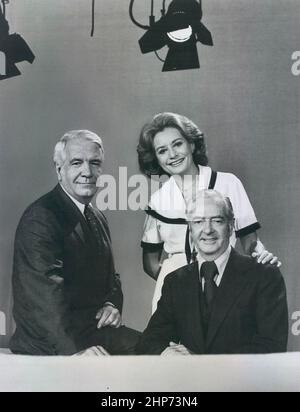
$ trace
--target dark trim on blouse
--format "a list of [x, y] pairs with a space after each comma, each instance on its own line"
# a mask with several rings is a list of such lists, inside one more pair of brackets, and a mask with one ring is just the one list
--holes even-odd
[[159, 243], [155, 243], [157, 244], [144, 242], [142, 240], [141, 245], [141, 246], [144, 250], [144, 251], [152, 253], [158, 252], [162, 250], [164, 243], [165, 242]]
[[254, 233], [258, 230], [262, 228], [261, 227], [260, 223], [256, 222], [255, 224], [249, 226], [242, 229], [238, 231], [236, 231], [236, 234], [237, 238], [242, 238], [250, 234]]
[[186, 234], [185, 245], [185, 252], [188, 264], [190, 264], [192, 260], [192, 253], [190, 243], [190, 230], [189, 226], [188, 226]]
[[180, 218], [177, 219], [173, 218], [167, 218], [161, 215], [149, 207], [144, 211], [147, 213], [147, 214], [160, 221], [167, 224], [183, 225], [187, 225], [187, 223], [186, 219]]
[[[168, 218], [164, 216], [163, 216], [154, 210], [149, 206], [148, 207], [145, 211], [146, 213], [147, 214], [160, 221], [167, 224], [183, 225], [187, 225], [188, 224], [186, 220], [187, 219], [179, 218]], [[212, 172], [211, 179], [209, 185], [209, 190], [214, 190], [217, 179], [217, 172], [213, 171]]]
[[218, 173], [212, 170], [211, 181], [210, 179], [209, 187], [208, 189], [210, 190], [214, 190], [215, 188], [216, 183], [218, 175]]

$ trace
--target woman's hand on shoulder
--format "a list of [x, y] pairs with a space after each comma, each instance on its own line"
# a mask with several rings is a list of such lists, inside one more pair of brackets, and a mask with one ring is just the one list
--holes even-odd
[[258, 240], [256, 243], [256, 245], [253, 249], [252, 257], [256, 259], [258, 263], [263, 264], [263, 265], [270, 264], [279, 268], [282, 266], [282, 263], [277, 256], [267, 250], [266, 249], [262, 243]]

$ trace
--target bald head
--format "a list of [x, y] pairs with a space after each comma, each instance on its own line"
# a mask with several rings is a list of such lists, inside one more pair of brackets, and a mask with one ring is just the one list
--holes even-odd
[[229, 198], [226, 198], [218, 192], [213, 190], [198, 191], [193, 199], [187, 206], [187, 218], [189, 222], [192, 238], [197, 250], [202, 256], [204, 259], [210, 261], [215, 260], [223, 254], [229, 246], [230, 242], [230, 238], [233, 232], [234, 224], [234, 215], [232, 205]]

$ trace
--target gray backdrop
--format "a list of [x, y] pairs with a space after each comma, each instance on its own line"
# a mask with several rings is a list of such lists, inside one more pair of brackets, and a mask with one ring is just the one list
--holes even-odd
[[[137, 42], [143, 32], [131, 23], [128, 16], [128, 0], [96, 0], [96, 31], [94, 39], [90, 39], [90, 2], [85, 0], [24, 0], [20, 2], [12, 0], [7, 10], [12, 31], [22, 34], [36, 54], [36, 61], [31, 67], [27, 62], [19, 65], [23, 76], [0, 82], [0, 221], [1, 225], [0, 248], [0, 310], [7, 315], [7, 337], [0, 337], [0, 346], [5, 346], [12, 331], [10, 283], [14, 232], [24, 207], [57, 184], [51, 160], [54, 144], [66, 130], [77, 128], [89, 128], [104, 135], [106, 153], [105, 172], [118, 175], [118, 166], [127, 166], [129, 175], [137, 173], [136, 145], [139, 131], [144, 122], [159, 111], [175, 111], [191, 117], [208, 136], [210, 163], [217, 170], [234, 172], [243, 180], [263, 227], [261, 237], [269, 249], [278, 253], [284, 264], [283, 269], [288, 289], [291, 314], [300, 309], [299, 238], [300, 227], [299, 104], [300, 78], [291, 74], [291, 54], [300, 49], [299, 0], [204, 0], [204, 22], [213, 33], [215, 48], [199, 47], [202, 69], [193, 71], [169, 73], [161, 73], [162, 65], [153, 54], [142, 56]], [[145, 327], [150, 314], [150, 305], [155, 283], [142, 272], [140, 242], [144, 217], [143, 212], [107, 212], [112, 233], [117, 266], [122, 275], [125, 298], [124, 318], [128, 325], [140, 329]], [[147, 24], [151, 1], [136, 0], [135, 14], [138, 19]], [[290, 336], [290, 350], [300, 350], [300, 337]], [[161, 1], [156, 0], [158, 13]]]

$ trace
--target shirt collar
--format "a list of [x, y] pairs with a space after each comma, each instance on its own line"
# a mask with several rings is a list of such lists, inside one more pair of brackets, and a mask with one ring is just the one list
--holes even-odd
[[76, 200], [73, 196], [70, 195], [62, 185], [60, 185], [63, 190], [66, 194], [73, 202], [78, 208], [84, 217], [84, 215], [85, 205]]
[[[227, 249], [219, 258], [215, 260], [215, 263], [218, 269], [219, 275], [222, 278], [226, 268], [227, 264], [229, 260], [232, 249], [231, 245], [229, 245]], [[199, 253], [197, 259], [198, 259], [199, 267], [199, 272], [200, 272], [202, 264], [206, 261], [205, 260]]]
[[[173, 176], [171, 176], [169, 180], [163, 184], [163, 186], [152, 195], [149, 205], [151, 209], [152, 209], [162, 216], [171, 219], [186, 218], [186, 202], [188, 199], [185, 200], [182, 193], [179, 188]], [[203, 166], [199, 165], [199, 171], [198, 184], [199, 190], [208, 189], [211, 178], [212, 173], [212, 169], [207, 166]]]
[[[197, 179], [197, 183], [199, 190], [205, 190], [209, 188], [209, 186], [212, 174], [212, 169], [208, 166], [206, 166], [198, 165], [199, 175], [198, 173]], [[178, 192], [182, 195], [182, 194], [176, 182], [175, 178], [172, 175], [169, 180], [169, 183], [173, 189], [174, 186]]]

